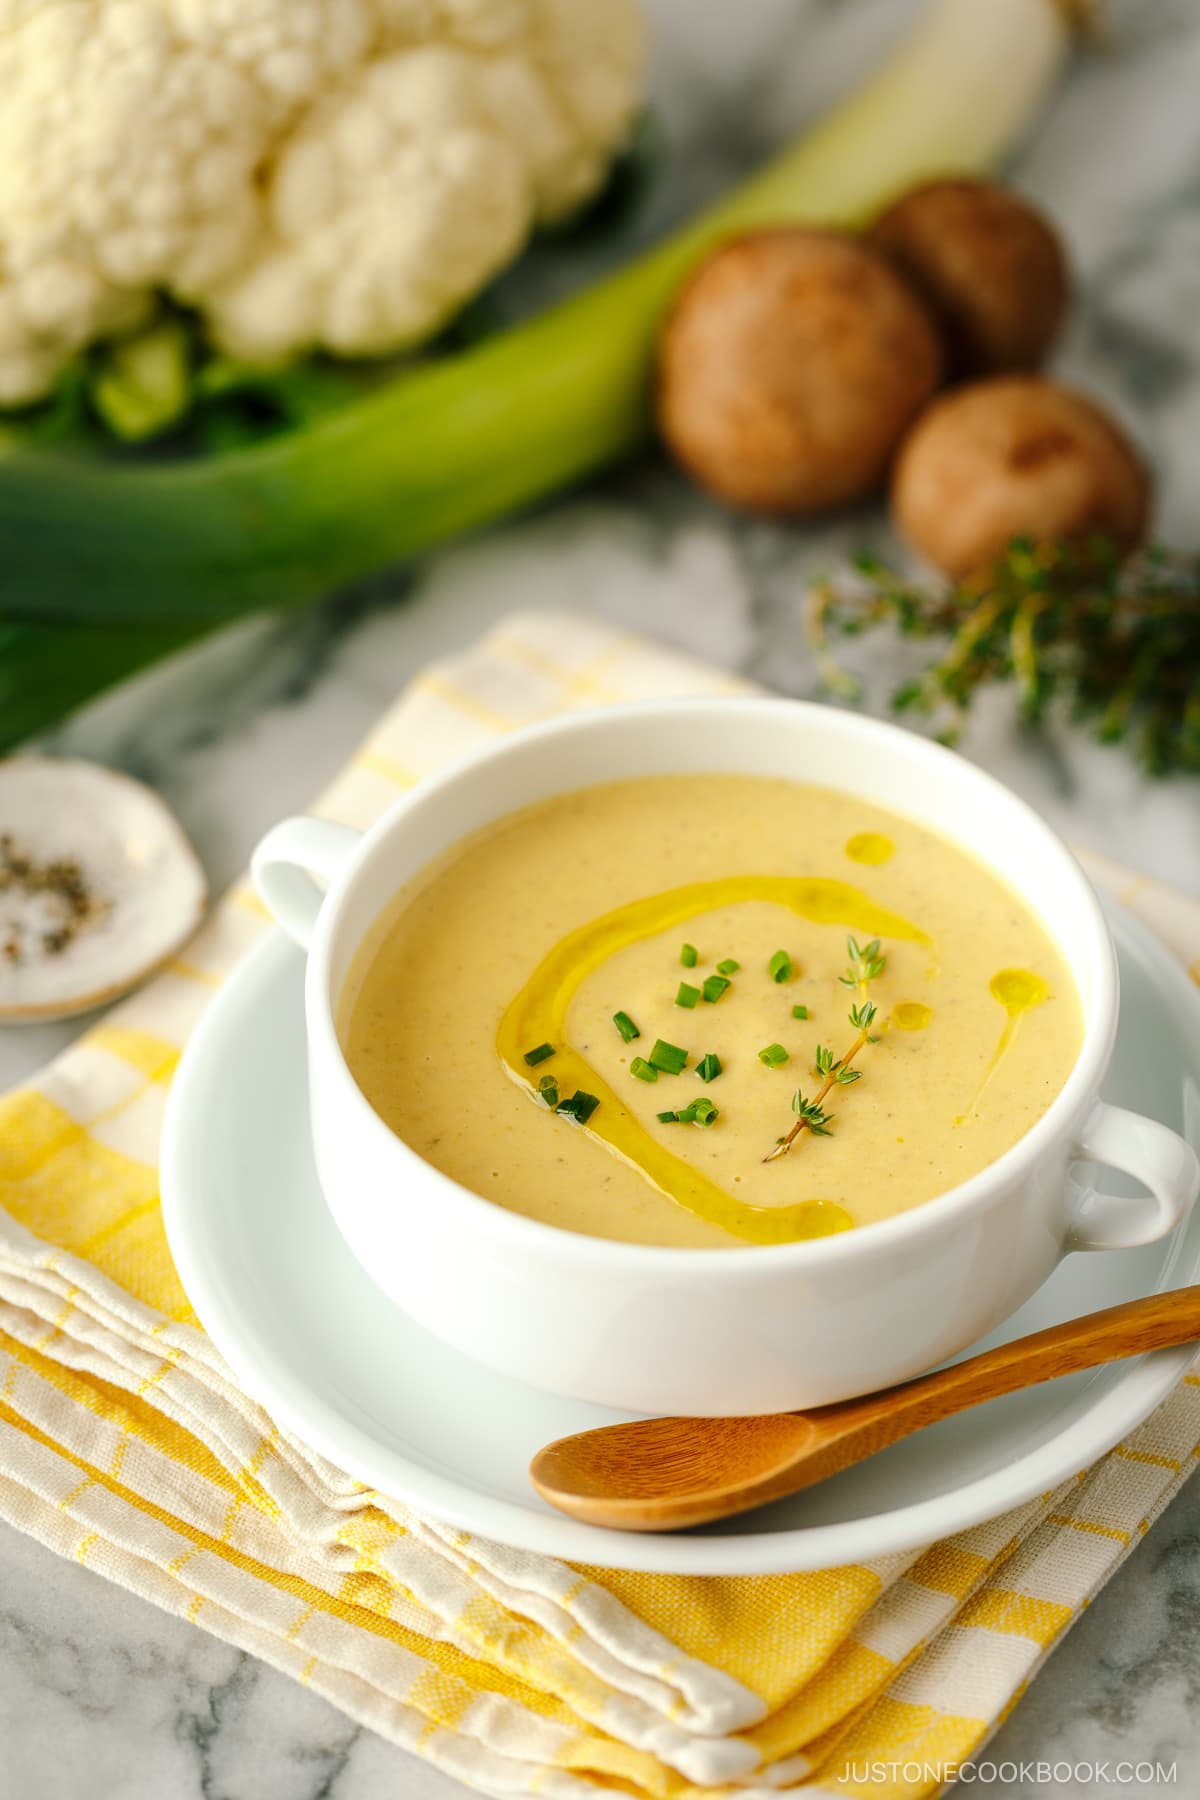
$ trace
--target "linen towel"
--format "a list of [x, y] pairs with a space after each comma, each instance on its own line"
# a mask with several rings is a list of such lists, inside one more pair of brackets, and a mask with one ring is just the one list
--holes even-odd
[[[616, 1791], [663, 1800], [736, 1793], [748, 1800], [797, 1785], [812, 1793], [919, 1795], [936, 1791], [1008, 1713], [1052, 1647], [1189, 1475], [1200, 1436], [1200, 1379], [1193, 1369], [1151, 1420], [1099, 1463], [1038, 1500], [926, 1549], [821, 1572], [746, 1578], [689, 1578], [574, 1567], [441, 1527], [351, 1479], [278, 1428], [239, 1388], [200, 1328], [172, 1266], [160, 1221], [155, 1161], [163, 1106], [182, 1045], [214, 990], [269, 924], [251, 892], [233, 890], [179, 959], [85, 1034], [38, 1078], [0, 1101], [0, 1515], [40, 1540], [310, 1684], [359, 1721], [486, 1793], [569, 1800]], [[476, 647], [418, 677], [315, 809], [363, 827], [424, 775], [495, 735], [562, 710], [654, 696], [744, 688], [695, 662], [583, 618], [542, 614], [511, 617]], [[1200, 906], [1091, 857], [1091, 873], [1157, 930], [1200, 983]]]

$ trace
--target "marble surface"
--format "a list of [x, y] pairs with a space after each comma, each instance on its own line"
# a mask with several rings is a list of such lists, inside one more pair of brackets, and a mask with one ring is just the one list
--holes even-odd
[[[244, 627], [100, 704], [57, 736], [56, 746], [101, 758], [150, 780], [178, 811], [217, 887], [238, 871], [262, 828], [302, 804], [333, 772], [408, 676], [427, 660], [467, 641], [512, 607], [572, 605], [661, 636], [797, 695], [814, 690], [798, 620], [804, 580], [850, 546], [887, 543], [882, 520], [867, 512], [804, 533], [729, 519], [651, 458], [568, 499], [300, 621]], [[287, 1679], [0, 1527], [0, 1796], [34, 1800], [394, 1800], [447, 1800], [464, 1790], [369, 1734]], [[1117, 5], [1118, 51], [1080, 65], [1020, 160], [1015, 173], [1065, 224], [1083, 289], [1058, 366], [1106, 397], [1129, 419], [1161, 473], [1161, 530], [1176, 542], [1193, 542], [1200, 473], [1200, 107], [1200, 0]], [[1174, 1760], [1182, 1792], [1200, 1780], [1200, 1490], [1194, 1483], [1176, 1502], [1059, 1649], [988, 1750], [989, 1757], [1034, 1761]], [[876, 55], [912, 8], [907, 0], [757, 0], [752, 10], [705, 0], [651, 0], [657, 22], [656, 95], [673, 157], [641, 228], [649, 233], [752, 162]], [[1148, 784], [1124, 756], [1058, 733], [1030, 739], [997, 694], [976, 717], [964, 751], [1018, 789], [1065, 834], [1200, 892], [1200, 788], [1181, 782]], [[18, 1079], [69, 1039], [69, 1026], [0, 1033], [0, 1086]], [[861, 661], [877, 700], [894, 674], [896, 646], [877, 643]], [[1022, 1796], [1039, 1788], [1019, 1773], [991, 1790]], [[1101, 1792], [1086, 1776], [1053, 1792]]]

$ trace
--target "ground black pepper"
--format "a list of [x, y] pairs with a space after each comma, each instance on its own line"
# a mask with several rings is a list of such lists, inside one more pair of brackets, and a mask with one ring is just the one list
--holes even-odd
[[49, 917], [35, 933], [10, 917], [0, 922], [0, 954], [8, 964], [18, 966], [27, 960], [32, 940], [46, 957], [61, 955], [84, 927], [106, 911], [108, 904], [94, 895], [81, 865], [76, 858], [61, 857], [40, 863], [9, 834], [0, 832], [0, 906], [3, 896], [44, 897]]

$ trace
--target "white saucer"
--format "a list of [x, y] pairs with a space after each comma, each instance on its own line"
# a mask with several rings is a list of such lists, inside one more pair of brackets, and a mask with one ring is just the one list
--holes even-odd
[[[1115, 1445], [1164, 1399], [1191, 1359], [1192, 1350], [1165, 1351], [998, 1400], [924, 1432], [805, 1494], [732, 1522], [683, 1534], [635, 1535], [590, 1528], [545, 1508], [526, 1481], [529, 1458], [548, 1439], [626, 1416], [563, 1400], [500, 1377], [442, 1344], [392, 1306], [347, 1249], [325, 1208], [309, 1151], [301, 954], [282, 933], [271, 933], [215, 998], [188, 1048], [172, 1090], [163, 1150], [163, 1207], [173, 1257], [199, 1317], [238, 1377], [281, 1423], [357, 1478], [452, 1526], [567, 1559], [617, 1567], [705, 1574], [795, 1571], [857, 1560], [939, 1539], [1050, 1489]], [[1200, 1000], [1162, 945], [1127, 914], [1109, 907], [1122, 965], [1122, 1023], [1106, 1097], [1151, 1114], [1200, 1141]], [[1200, 1279], [1200, 1210], [1164, 1244], [1128, 1251], [1074, 1255], [985, 1345], [1144, 1293]], [[1106, 1171], [1099, 1180], [1106, 1194], [1132, 1191]]]

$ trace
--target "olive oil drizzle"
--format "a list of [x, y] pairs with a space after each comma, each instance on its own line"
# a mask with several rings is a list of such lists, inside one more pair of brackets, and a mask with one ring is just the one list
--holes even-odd
[[845, 844], [845, 854], [851, 860], [867, 866], [878, 866], [888, 862], [895, 853], [895, 844], [884, 835], [874, 832], [862, 832], [852, 836]]
[[586, 1059], [565, 1040], [565, 1022], [569, 1005], [585, 978], [621, 949], [706, 912], [748, 901], [766, 901], [783, 906], [812, 923], [845, 926], [866, 934], [928, 944], [929, 938], [908, 920], [879, 906], [858, 888], [840, 881], [816, 877], [736, 876], [682, 886], [623, 905], [563, 937], [543, 959], [502, 1016], [495, 1044], [505, 1071], [539, 1103], [536, 1083], [523, 1059], [530, 1044], [554, 1043], [556, 1051], [555, 1069], [562, 1092], [583, 1088], [601, 1102], [581, 1129], [643, 1175], [659, 1191], [700, 1218], [742, 1240], [763, 1246], [822, 1236], [850, 1228], [854, 1222], [844, 1208], [830, 1200], [812, 1199], [785, 1207], [759, 1206], [737, 1200], [659, 1142], [632, 1114]]
[[1050, 997], [1050, 989], [1042, 977], [1027, 969], [1007, 968], [996, 972], [989, 984], [990, 993], [1006, 1011], [1007, 1018], [996, 1048], [973, 1098], [965, 1112], [955, 1119], [956, 1126], [964, 1124], [975, 1112], [1002, 1059], [1012, 1047], [1022, 1018], [1030, 1011], [1045, 1003]]

